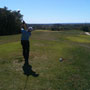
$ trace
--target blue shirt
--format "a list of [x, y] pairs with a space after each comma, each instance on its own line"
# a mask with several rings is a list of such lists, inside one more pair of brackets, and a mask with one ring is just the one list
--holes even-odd
[[31, 37], [31, 32], [29, 32], [23, 29], [21, 29], [22, 37], [21, 35], [21, 40], [29, 40], [30, 35]]

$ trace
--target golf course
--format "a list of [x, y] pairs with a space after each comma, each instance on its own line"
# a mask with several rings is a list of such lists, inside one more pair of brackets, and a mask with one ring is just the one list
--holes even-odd
[[[36, 30], [34, 31], [33, 31], [31, 36], [30, 39], [30, 48], [29, 63], [32, 67], [33, 72], [37, 73], [39, 75], [36, 77], [32, 75], [33, 74], [27, 75], [25, 74], [23, 68], [24, 63], [24, 59], [22, 53], [21, 38], [21, 34], [14, 35], [0, 36], [0, 90], [90, 90], [90, 36], [85, 34], [83, 31], [77, 30], [56, 31], [44, 30]], [[62, 58], [62, 61], [60, 61], [60, 58]]]

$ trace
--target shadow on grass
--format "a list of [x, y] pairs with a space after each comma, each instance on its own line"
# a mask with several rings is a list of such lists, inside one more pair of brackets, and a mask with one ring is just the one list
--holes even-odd
[[26, 90], [27, 85], [28, 81], [28, 77], [31, 75], [34, 77], [38, 77], [39, 75], [40, 74], [35, 74], [37, 73], [32, 70], [32, 66], [28, 64], [24, 64], [24, 66], [22, 68], [24, 72], [24, 73], [27, 77], [26, 78], [24, 89], [25, 90]]
[[32, 70], [32, 66], [28, 64], [24, 64], [24, 66], [22, 67], [25, 75], [28, 76], [33, 75], [31, 76], [38, 77], [39, 75], [40, 74], [35, 74], [37, 73]]

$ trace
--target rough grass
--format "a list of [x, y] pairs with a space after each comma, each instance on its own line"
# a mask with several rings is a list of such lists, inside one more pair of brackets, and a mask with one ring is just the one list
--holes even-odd
[[[24, 60], [22, 54], [22, 49], [20, 43], [20, 35], [6, 36], [1, 36], [0, 39], [0, 90], [89, 90], [90, 88], [90, 47], [89, 49], [90, 43], [90, 36], [84, 35], [84, 32], [80, 31], [72, 30], [74, 31], [67, 31], [57, 32], [49, 31], [45, 31], [39, 30], [41, 31], [36, 31], [32, 32], [32, 36], [30, 40], [31, 45], [30, 46], [31, 48], [30, 53], [30, 57], [29, 61], [32, 66], [33, 71], [34, 71], [40, 75], [38, 77], [34, 77], [31, 75], [27, 77], [27, 76], [23, 74], [23, 70], [22, 67], [24, 63]], [[61, 61], [60, 63], [59, 59], [61, 56], [63, 59], [62, 63]]]

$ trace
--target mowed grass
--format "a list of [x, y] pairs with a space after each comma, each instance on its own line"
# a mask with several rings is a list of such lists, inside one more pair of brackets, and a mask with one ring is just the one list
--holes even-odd
[[[84, 32], [75, 30], [71, 31], [59, 31], [61, 32], [46, 31], [38, 30], [40, 31], [36, 31], [32, 32], [32, 35], [30, 39], [30, 48], [31, 46], [30, 52], [30, 56], [29, 61], [32, 66], [33, 71], [34, 71], [40, 75], [38, 77], [34, 77], [31, 75], [27, 77], [24, 73], [22, 67], [24, 63], [24, 60], [22, 54], [22, 49], [21, 45], [20, 40], [21, 35], [1, 36], [0, 37], [0, 90], [90, 90], [90, 36], [85, 35]], [[63, 61], [61, 62], [60, 63], [59, 58], [63, 58]]]

